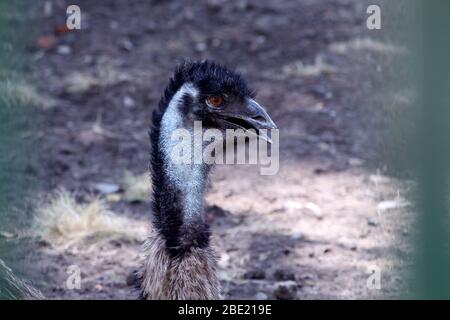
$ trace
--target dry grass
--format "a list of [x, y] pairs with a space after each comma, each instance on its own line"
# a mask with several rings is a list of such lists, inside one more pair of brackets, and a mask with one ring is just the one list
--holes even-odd
[[123, 217], [119, 216], [111, 211], [106, 202], [99, 198], [92, 198], [85, 203], [81, 203], [77, 202], [72, 194], [64, 190], [59, 190], [53, 194], [49, 201], [38, 207], [35, 223], [33, 228], [34, 234], [44, 239], [54, 247], [64, 249], [84, 244], [88, 240], [98, 242], [102, 240], [113, 240], [120, 239], [132, 241], [143, 241], [147, 232], [145, 224]]
[[287, 75], [293, 75], [303, 77], [314, 77], [319, 76], [323, 74], [336, 72], [336, 68], [333, 66], [325, 62], [322, 56], [319, 55], [315, 58], [314, 63], [309, 65], [305, 64], [301, 61], [284, 67], [282, 72]]
[[69, 93], [82, 93], [87, 91], [94, 87], [98, 86], [98, 80], [94, 77], [88, 74], [83, 73], [79, 72], [75, 72], [70, 74], [64, 79], [64, 83], [65, 91]]
[[101, 88], [111, 86], [118, 83], [123, 82], [129, 81], [130, 79], [129, 75], [125, 72], [121, 71], [115, 67], [110, 63], [103, 62], [99, 64], [93, 72], [74, 72], [70, 74], [65, 78], [63, 82], [64, 90], [68, 93], [76, 94], [83, 93], [95, 88]]
[[38, 92], [36, 88], [30, 84], [22, 80], [7, 80], [2, 82], [0, 86], [0, 98], [5, 105], [12, 106], [27, 106], [40, 107], [45, 109], [53, 107], [56, 105], [56, 101], [53, 99]]
[[135, 175], [128, 171], [126, 171], [123, 178], [122, 183], [124, 190], [124, 199], [131, 202], [138, 201], [145, 202], [150, 199], [151, 187], [150, 178], [149, 173], [145, 173], [140, 175]]
[[356, 51], [369, 51], [382, 54], [403, 54], [406, 50], [400, 47], [393, 44], [384, 43], [370, 38], [358, 38], [345, 42], [341, 42], [335, 43], [330, 46], [330, 50], [336, 53], [343, 54]]

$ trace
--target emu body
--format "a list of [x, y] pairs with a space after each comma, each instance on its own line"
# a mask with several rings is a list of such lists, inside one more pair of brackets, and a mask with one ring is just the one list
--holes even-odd
[[203, 204], [208, 175], [212, 165], [193, 161], [189, 164], [176, 164], [171, 157], [174, 144], [171, 138], [172, 132], [177, 129], [193, 130], [195, 121], [201, 121], [204, 128], [212, 128], [223, 130], [236, 128], [272, 129], [276, 127], [263, 108], [253, 100], [253, 95], [241, 76], [219, 65], [209, 62], [185, 62], [177, 68], [160, 101], [158, 110], [153, 113], [153, 123], [150, 134], [151, 146], [151, 166], [153, 185], [153, 223], [154, 229], [145, 244], [145, 262], [139, 272], [141, 297], [145, 299], [216, 299], [220, 297], [219, 283], [216, 272], [217, 264], [216, 256], [210, 245], [210, 231], [205, 219]]
[[44, 298], [43, 294], [37, 289], [30, 284], [23, 280], [15, 276], [12, 270], [0, 259], [0, 299], [23, 300], [43, 300]]

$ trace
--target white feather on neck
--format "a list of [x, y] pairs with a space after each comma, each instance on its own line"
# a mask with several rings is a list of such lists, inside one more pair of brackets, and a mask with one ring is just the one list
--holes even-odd
[[195, 100], [198, 95], [198, 90], [190, 83], [186, 83], [178, 90], [171, 100], [162, 118], [160, 133], [160, 146], [163, 156], [165, 169], [171, 182], [175, 185], [183, 197], [184, 215], [184, 220], [193, 220], [200, 217], [202, 220], [203, 204], [203, 196], [206, 185], [206, 180], [208, 172], [207, 166], [203, 164], [194, 164], [193, 158], [190, 164], [175, 164], [171, 158], [172, 150], [177, 143], [171, 139], [174, 130], [183, 128], [189, 130], [193, 139], [194, 136], [193, 124], [184, 121], [183, 115], [180, 111], [180, 107], [184, 96], [188, 95]]

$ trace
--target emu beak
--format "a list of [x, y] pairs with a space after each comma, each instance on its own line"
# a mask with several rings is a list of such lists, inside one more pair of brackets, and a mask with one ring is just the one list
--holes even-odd
[[256, 130], [256, 135], [270, 143], [273, 142], [268, 134], [268, 130], [273, 129], [277, 129], [277, 127], [264, 108], [260, 105], [254, 100], [249, 98], [244, 108], [241, 107], [237, 110], [228, 114], [224, 114], [224, 120], [229, 123], [245, 130], [252, 129]]

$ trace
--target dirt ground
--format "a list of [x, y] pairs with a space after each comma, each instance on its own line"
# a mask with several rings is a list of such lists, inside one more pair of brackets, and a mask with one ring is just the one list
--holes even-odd
[[[126, 170], [139, 175], [147, 172], [149, 156], [148, 130], [151, 114], [177, 61], [184, 57], [215, 60], [239, 70], [258, 91], [257, 100], [265, 106], [280, 129], [280, 172], [274, 176], [261, 176], [256, 166], [218, 166], [211, 177], [211, 186], [207, 196], [208, 210], [212, 220], [214, 243], [220, 257], [220, 277], [225, 299], [343, 299], [393, 297], [401, 290], [397, 256], [408, 256], [408, 246], [404, 243], [410, 234], [405, 226], [395, 223], [403, 213], [398, 204], [406, 189], [395, 179], [384, 176], [384, 167], [376, 157], [381, 128], [375, 99], [366, 98], [383, 83], [382, 62], [389, 50], [367, 45], [358, 46], [356, 41], [367, 38], [364, 1], [349, 0], [295, 1], [225, 1], [221, 0], [193, 1], [130, 0], [126, 1], [84, 1], [78, 2], [82, 12], [82, 30], [57, 35], [55, 43], [30, 44], [33, 56], [32, 74], [40, 89], [55, 101], [54, 106], [40, 110], [46, 121], [39, 134], [45, 140], [41, 173], [47, 179], [49, 191], [62, 187], [83, 196], [93, 192], [98, 183], [118, 183]], [[42, 242], [36, 243], [29, 258], [34, 266], [35, 282], [50, 299], [134, 299], [136, 295], [127, 283], [127, 277], [139, 264], [140, 242], [116, 240], [83, 250], [64, 252]], [[39, 9], [39, 36], [52, 35], [65, 21], [65, 8], [74, 1], [43, 1]], [[150, 224], [150, 201], [128, 201], [121, 198], [110, 203], [112, 210], [146, 225]], [[76, 264], [82, 269], [82, 287], [79, 291], [66, 289], [67, 267]], [[366, 286], [371, 270], [381, 269], [381, 290], [373, 290]]]

